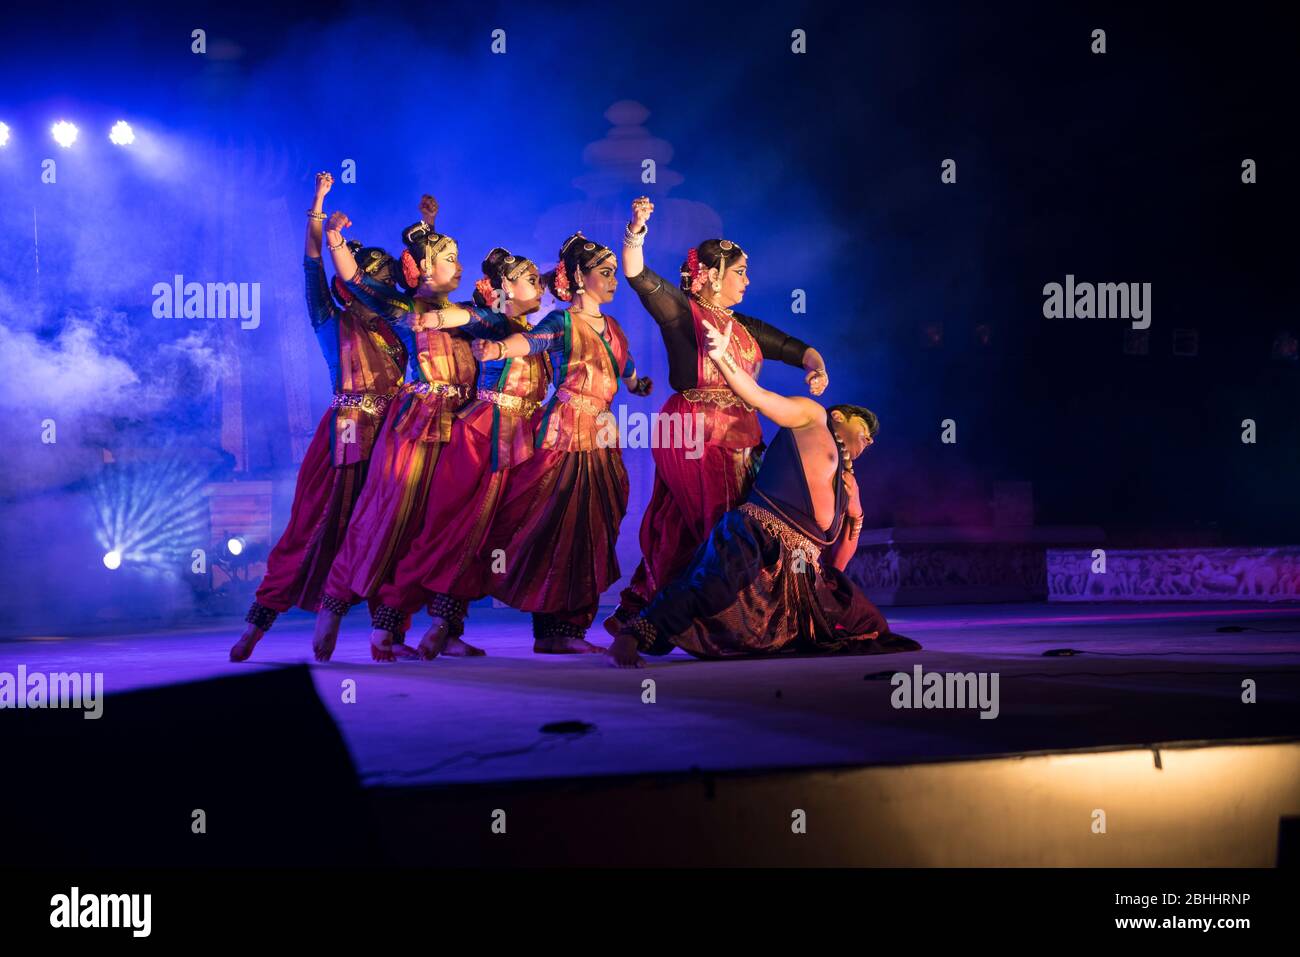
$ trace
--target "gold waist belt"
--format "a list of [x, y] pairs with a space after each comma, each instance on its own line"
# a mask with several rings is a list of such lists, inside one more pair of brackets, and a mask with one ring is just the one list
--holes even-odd
[[597, 416], [608, 411], [608, 402], [599, 402], [588, 397], [574, 393], [564, 388], [558, 388], [554, 397], [559, 401], [571, 405], [577, 409], [590, 415]]
[[477, 390], [476, 397], [480, 400], [489, 402], [507, 411], [526, 416], [532, 415], [540, 406], [539, 402], [496, 390], [482, 388]]
[[331, 403], [331, 408], [342, 409], [358, 409], [370, 415], [378, 416], [383, 414], [393, 396], [389, 394], [380, 394], [368, 392], [353, 392], [339, 391], [334, 394]]
[[410, 383], [404, 387], [404, 391], [409, 394], [427, 395], [440, 395], [462, 400], [468, 400], [470, 393], [468, 386], [443, 382], [430, 383], [426, 382]]
[[823, 547], [771, 511], [752, 502], [743, 502], [738, 509], [757, 521], [770, 533], [779, 539], [787, 549], [795, 553], [801, 553], [806, 563], [815, 570], [819, 569]]
[[729, 388], [712, 388], [708, 389], [687, 389], [679, 393], [690, 402], [704, 402], [714, 404], [722, 408], [726, 408], [739, 405], [749, 412], [755, 411], [754, 407], [745, 402]]

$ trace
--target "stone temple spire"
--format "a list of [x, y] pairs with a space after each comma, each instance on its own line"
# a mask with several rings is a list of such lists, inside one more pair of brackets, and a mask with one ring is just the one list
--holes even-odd
[[[646, 247], [647, 261], [660, 273], [674, 276], [688, 248], [705, 239], [723, 235], [720, 216], [706, 203], [669, 196], [670, 191], [686, 182], [685, 176], [668, 166], [676, 153], [671, 142], [653, 135], [644, 125], [651, 114], [642, 104], [627, 99], [612, 104], [603, 114], [611, 125], [604, 138], [585, 145], [582, 154], [583, 171], [571, 182], [586, 198], [552, 207], [541, 216], [534, 236], [542, 250], [556, 249], [563, 238], [579, 227], [589, 236], [618, 250], [632, 198], [642, 194], [650, 196], [656, 203], [651, 238]], [[654, 182], [643, 182], [644, 161], [654, 160]]]

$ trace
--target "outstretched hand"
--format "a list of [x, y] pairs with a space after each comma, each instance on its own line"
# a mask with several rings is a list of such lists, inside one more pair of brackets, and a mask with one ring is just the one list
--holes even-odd
[[493, 360], [504, 358], [504, 343], [495, 340], [475, 339], [470, 342], [471, 351], [478, 361]]
[[718, 360], [727, 352], [731, 338], [733, 320], [729, 319], [726, 324], [725, 329], [720, 330], [707, 320], [703, 320], [703, 325], [706, 332], [708, 349], [708, 354], [711, 359]]

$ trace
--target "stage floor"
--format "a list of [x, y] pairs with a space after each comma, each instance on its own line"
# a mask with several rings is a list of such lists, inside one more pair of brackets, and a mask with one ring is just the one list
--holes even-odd
[[[311, 666], [318, 692], [343, 733], [365, 785], [404, 786], [642, 773], [903, 764], [985, 756], [1197, 742], [1296, 738], [1300, 727], [1300, 607], [1225, 605], [999, 605], [894, 608], [888, 614], [895, 629], [922, 642], [924, 651], [906, 654], [704, 663], [679, 652], [633, 672], [611, 669], [601, 656], [534, 656], [527, 617], [508, 610], [473, 608], [466, 638], [488, 649], [488, 658], [376, 664], [368, 660], [366, 615], [357, 611], [346, 621], [334, 662]], [[285, 615], [246, 664], [225, 660], [242, 624], [94, 638], [41, 637], [0, 641], [0, 671], [102, 671], [107, 693], [242, 673], [309, 661], [311, 620], [305, 615]], [[999, 716], [981, 720], [978, 709], [905, 710], [892, 707], [890, 674], [920, 664], [925, 672], [996, 672], [999, 676]], [[583, 722], [593, 727], [583, 733], [542, 732], [552, 722]], [[1255, 681], [1259, 704], [1242, 703], [1243, 680]], [[1085, 653], [1071, 657], [1043, 657], [1045, 649], [1074, 648]], [[356, 703], [342, 702], [346, 679], [356, 682]], [[654, 703], [643, 703], [645, 680], [654, 681]]]

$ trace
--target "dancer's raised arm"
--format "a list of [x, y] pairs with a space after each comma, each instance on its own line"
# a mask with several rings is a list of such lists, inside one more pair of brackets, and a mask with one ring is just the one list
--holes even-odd
[[632, 216], [626, 228], [622, 253], [622, 259], [625, 276], [630, 280], [640, 275], [645, 266], [643, 251], [643, 246], [647, 230], [647, 224], [655, 205], [645, 196], [635, 199], [632, 205]]
[[[653, 203], [644, 195], [633, 202], [631, 219], [625, 229], [622, 251], [622, 261], [625, 276], [646, 310], [660, 327], [672, 327], [684, 322], [689, 323], [691, 312], [689, 300], [677, 283], [666, 281], [644, 263], [643, 247], [648, 230], [648, 221], [654, 209]], [[663, 335], [668, 336], [670, 331], [666, 328]]]
[[316, 175], [314, 200], [307, 214], [308, 222], [305, 246], [306, 257], [317, 259], [321, 259], [323, 224], [326, 218], [323, 212], [323, 201], [333, 182], [332, 176], [327, 172], [321, 172]]
[[304, 263], [308, 312], [313, 328], [317, 329], [336, 319], [340, 311], [331, 297], [325, 270], [321, 257], [323, 224], [325, 216], [321, 210], [324, 197], [332, 184], [332, 177], [327, 173], [317, 173], [316, 186], [312, 207], [307, 211], [308, 223], [306, 234]]
[[[375, 276], [359, 266], [355, 253], [343, 237], [342, 230], [352, 225], [350, 218], [339, 210], [330, 215], [325, 228], [325, 238], [338, 274], [350, 291], [375, 313], [392, 322], [403, 322], [416, 331], [457, 328], [468, 323], [476, 316], [470, 309], [448, 302], [438, 302], [418, 296], [422, 291], [436, 291], [436, 284], [440, 281], [454, 288], [459, 279], [455, 244], [451, 243], [436, 256], [429, 246], [421, 266], [421, 284], [414, 295], [403, 294], [395, 287], [396, 275]], [[375, 263], [392, 262], [390, 257], [373, 257]]]

